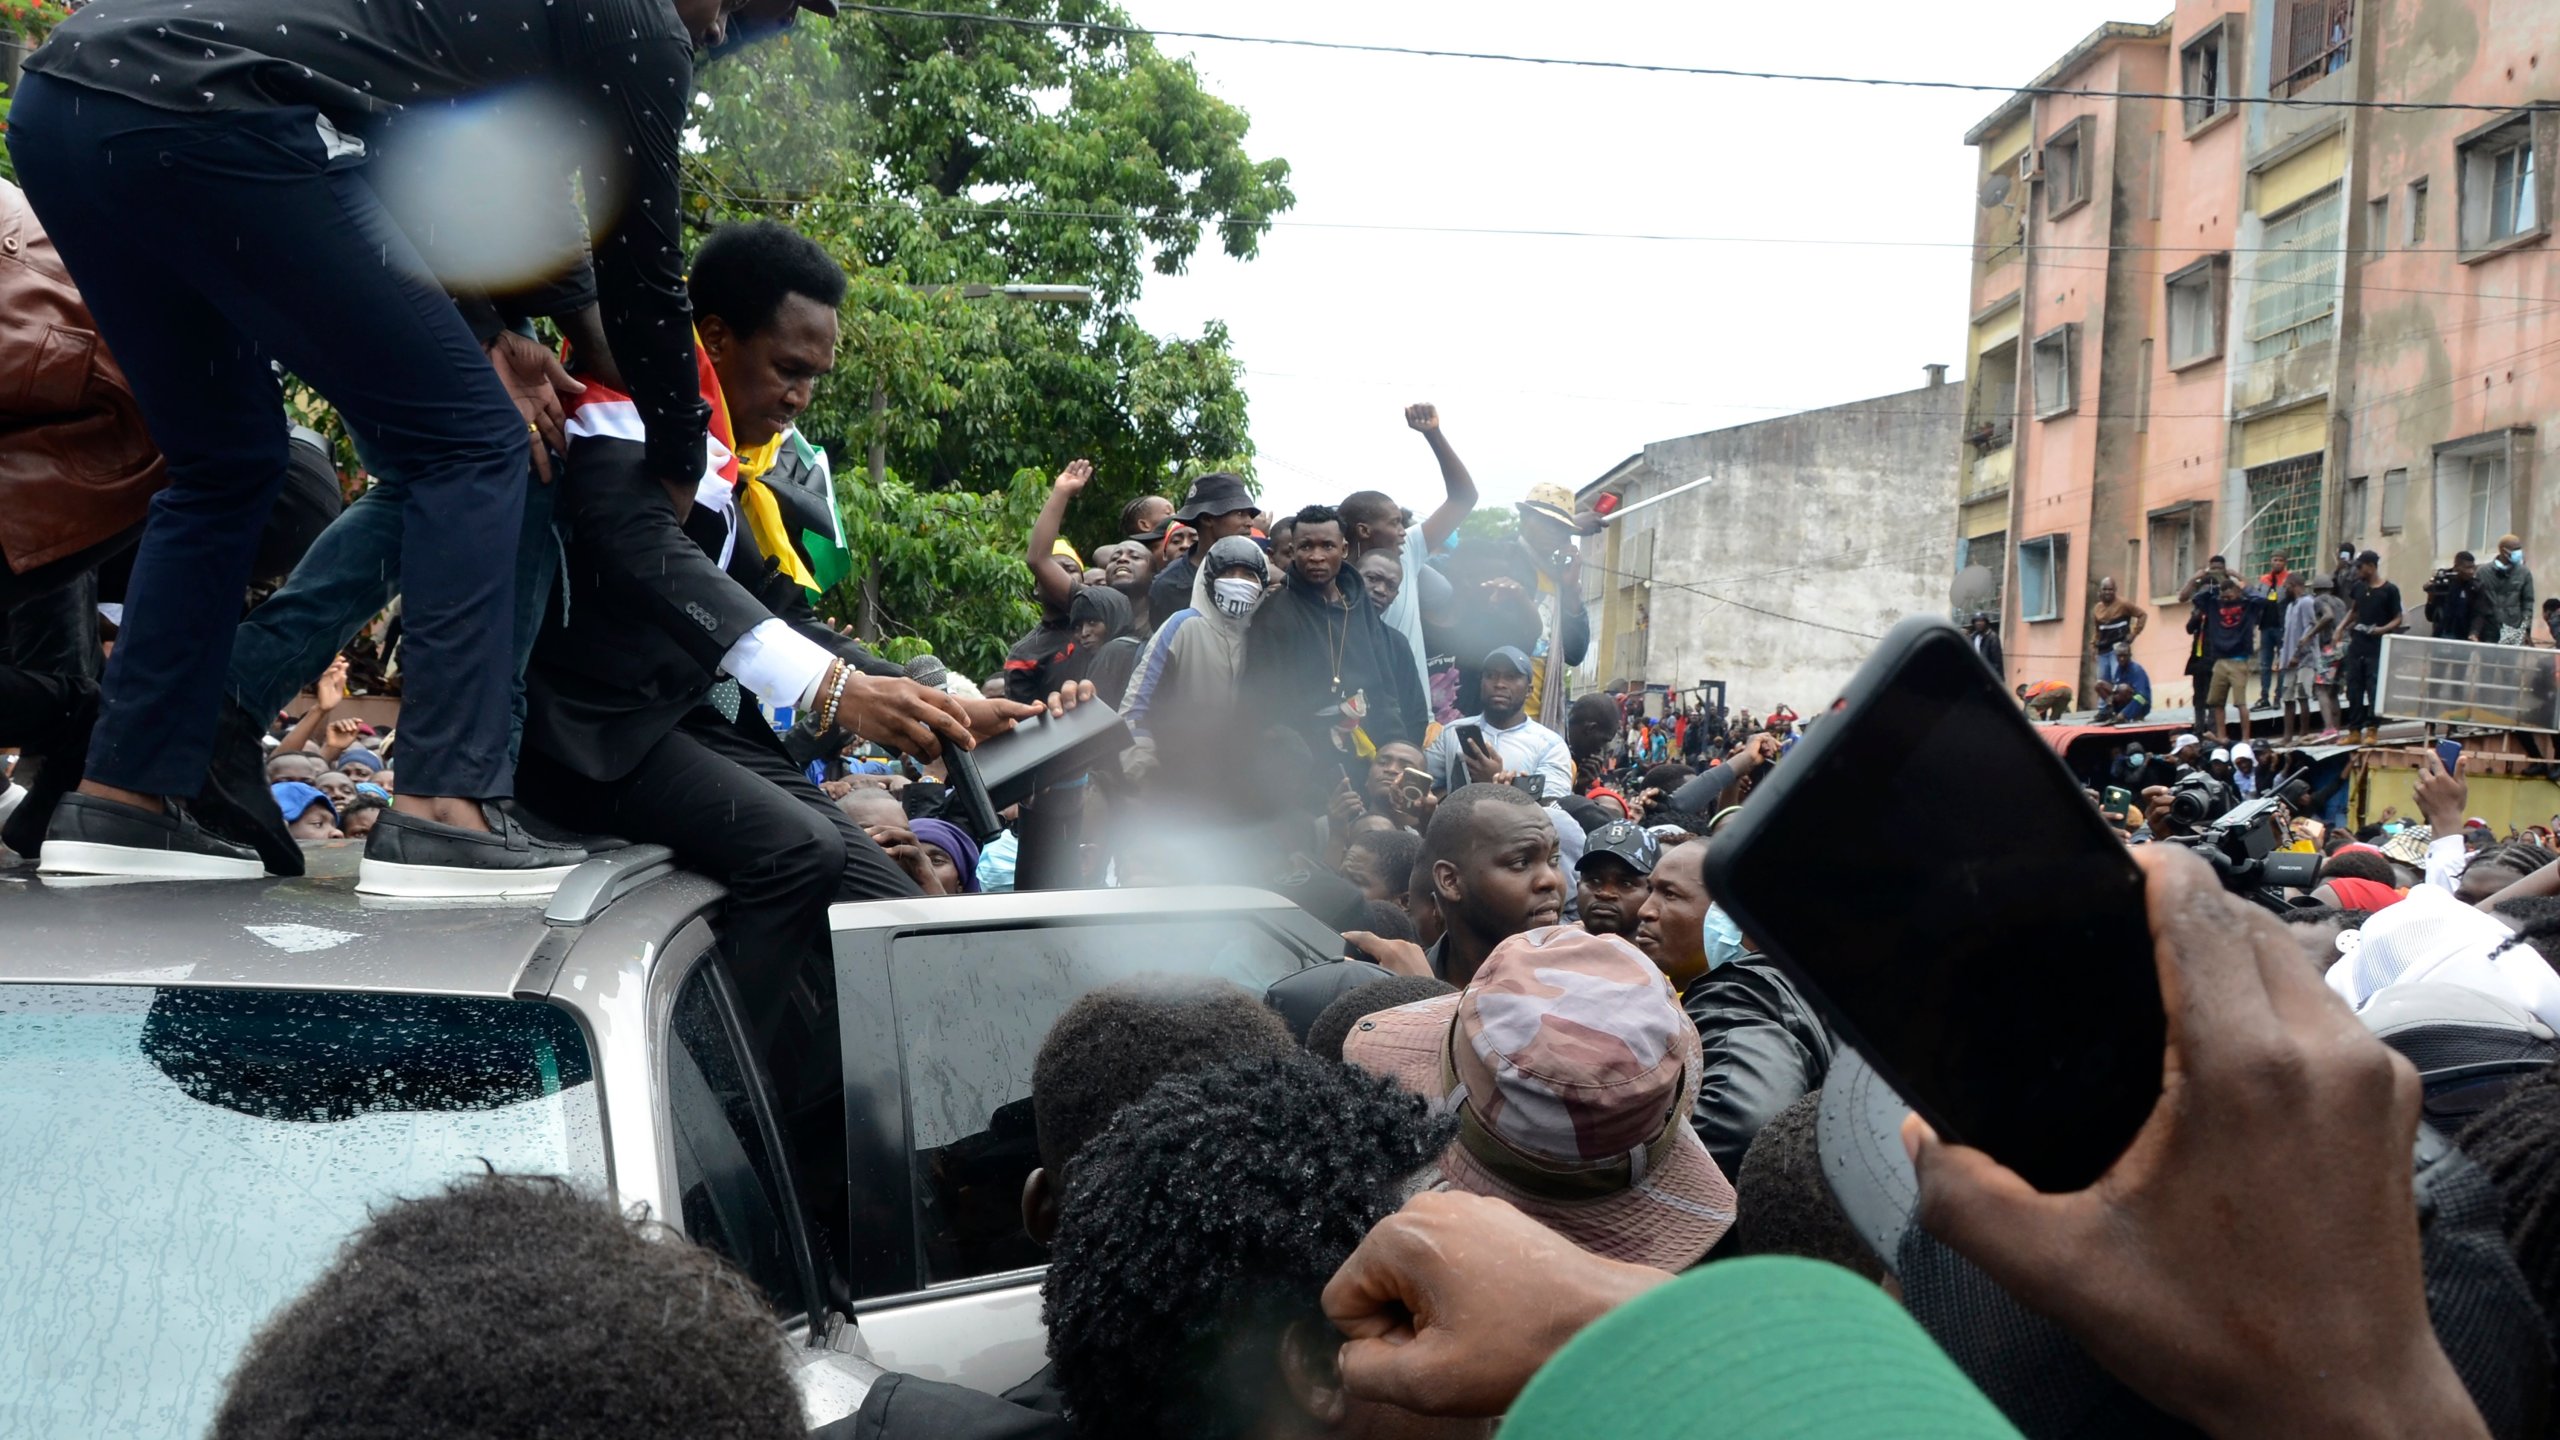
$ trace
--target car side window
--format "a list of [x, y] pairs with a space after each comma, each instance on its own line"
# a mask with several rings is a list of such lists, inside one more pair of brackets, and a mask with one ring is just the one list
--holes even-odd
[[721, 1253], [747, 1274], [782, 1315], [796, 1315], [807, 1310], [787, 1228], [782, 1170], [757, 1123], [746, 1076], [714, 992], [714, 965], [706, 960], [682, 986], [675, 1005], [667, 1054], [668, 1084], [682, 1228], [687, 1236]]
[[1149, 975], [1228, 979], [1254, 993], [1308, 963], [1308, 957], [1257, 925], [1227, 917], [1211, 921], [1133, 919], [899, 936], [889, 947], [889, 977], [909, 1120], [917, 1226], [926, 1284], [944, 1284], [1046, 1264], [1046, 1252], [1025, 1233], [1019, 1209], [1023, 1183], [1039, 1161], [1030, 1098], [1032, 1065], [1052, 1024], [1076, 998], [1103, 985]]

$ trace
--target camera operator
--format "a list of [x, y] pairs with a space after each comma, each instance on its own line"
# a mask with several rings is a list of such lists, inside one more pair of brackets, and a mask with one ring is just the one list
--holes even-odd
[[2457, 552], [2451, 567], [2437, 570], [2423, 589], [2427, 597], [2424, 613], [2433, 626], [2434, 638], [2494, 642], [2498, 633], [2497, 611], [2478, 575], [2476, 557], [2469, 551]]

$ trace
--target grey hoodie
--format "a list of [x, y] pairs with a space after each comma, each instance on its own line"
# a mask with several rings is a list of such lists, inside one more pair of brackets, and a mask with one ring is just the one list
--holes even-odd
[[1234, 703], [1247, 631], [1262, 596], [1241, 616], [1228, 616], [1212, 603], [1212, 576], [1241, 564], [1267, 576], [1267, 560], [1257, 542], [1233, 535], [1214, 544], [1194, 575], [1190, 607], [1166, 617], [1140, 656], [1119, 707], [1136, 741], [1124, 764], [1131, 776], [1143, 775], [1156, 762], [1151, 717], [1160, 706], [1175, 712], [1201, 713]]

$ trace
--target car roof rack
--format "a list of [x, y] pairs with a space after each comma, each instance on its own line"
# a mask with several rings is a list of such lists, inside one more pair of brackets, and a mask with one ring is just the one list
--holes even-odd
[[544, 922], [551, 927], [581, 927], [595, 920], [623, 896], [674, 871], [674, 853], [664, 845], [637, 844], [593, 856], [563, 878], [544, 912]]

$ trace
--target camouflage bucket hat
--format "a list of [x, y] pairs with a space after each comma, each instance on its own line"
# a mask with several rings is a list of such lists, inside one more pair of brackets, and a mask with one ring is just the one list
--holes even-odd
[[1395, 1080], [1460, 1119], [1460, 1136], [1443, 1158], [1442, 1175], [1457, 1190], [1504, 1199], [1594, 1253], [1675, 1271], [1695, 1263], [1734, 1221], [1735, 1192], [1688, 1124], [1703, 1068], [1699, 1038], [1656, 966], [1625, 940], [1554, 926], [1513, 937], [1496, 948], [1465, 991], [1369, 1016], [1345, 1040], [1345, 1060]]

